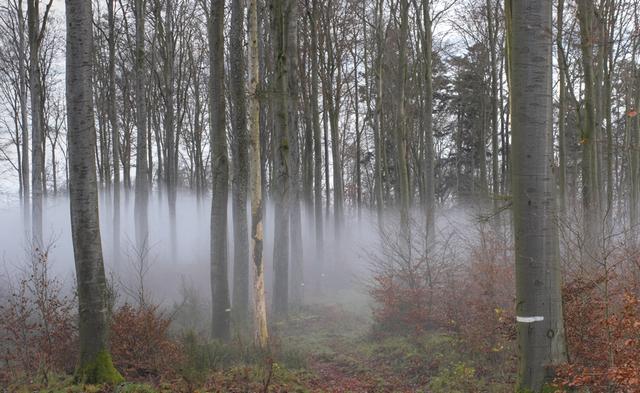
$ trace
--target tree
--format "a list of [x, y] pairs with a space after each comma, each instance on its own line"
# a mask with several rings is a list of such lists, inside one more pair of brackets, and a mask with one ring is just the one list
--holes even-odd
[[94, 123], [92, 89], [92, 60], [93, 46], [92, 3], [84, 0], [66, 0], [67, 33], [66, 72], [66, 90], [68, 125], [69, 183], [70, 206], [72, 233], [76, 271], [79, 311], [79, 325], [80, 361], [76, 376], [81, 383], [118, 383], [123, 379], [113, 366], [108, 347], [108, 328], [105, 273], [103, 263], [98, 210], [98, 196], [94, 148], [96, 135]]
[[120, 193], [121, 189], [120, 180], [120, 136], [118, 124], [118, 116], [116, 107], [117, 97], [117, 92], [115, 71], [116, 65], [116, 42], [115, 19], [116, 0], [107, 0], [108, 14], [108, 40], [109, 62], [108, 66], [109, 82], [109, 117], [111, 128], [111, 133], [113, 156], [113, 181], [114, 185], [113, 204], [113, 257], [115, 262], [118, 263], [120, 258], [120, 221], [121, 217], [120, 208], [120, 204], [121, 198]]
[[43, 91], [40, 64], [40, 48], [44, 35], [48, 16], [53, 0], [50, 0], [46, 7], [41, 25], [38, 0], [28, 0], [27, 4], [29, 49], [29, 82], [31, 101], [32, 149], [32, 224], [31, 226], [33, 246], [39, 248], [43, 246], [43, 201], [44, 151], [43, 147], [44, 141], [44, 126], [42, 108]]
[[249, 107], [250, 129], [250, 176], [251, 198], [251, 254], [254, 270], [254, 327], [256, 344], [263, 350], [268, 346], [268, 337], [264, 280], [263, 249], [262, 196], [260, 139], [260, 105], [258, 95], [259, 70], [258, 49], [258, 33], [257, 0], [250, 0], [248, 11], [249, 50]]
[[[310, 96], [312, 117], [314, 160], [313, 166], [314, 190], [314, 213], [315, 227], [316, 261], [320, 266], [320, 270], [322, 273], [323, 265], [324, 236], [322, 206], [322, 148], [319, 109], [318, 101], [319, 97], [318, 87], [319, 83], [318, 36], [318, 29], [317, 24], [318, 18], [318, 0], [311, 0], [312, 4], [310, 17], [311, 43], [311, 92]], [[322, 275], [318, 280], [321, 284]]]
[[400, 28], [399, 51], [400, 68], [399, 73], [400, 77], [399, 112], [399, 127], [394, 127], [394, 139], [397, 151], [397, 170], [399, 186], [400, 224], [404, 239], [409, 243], [409, 207], [410, 203], [409, 188], [409, 178], [406, 154], [406, 139], [407, 129], [406, 100], [407, 62], [406, 58], [408, 34], [408, 11], [409, 9], [408, 0], [400, 0]]
[[298, 100], [299, 102], [299, 79], [296, 73], [298, 66], [298, 0], [288, 0], [285, 11], [287, 23], [287, 50], [286, 55], [289, 98], [288, 103], [288, 121], [290, 133], [290, 175], [291, 186], [290, 205], [291, 270], [290, 278], [291, 282], [291, 303], [295, 305], [301, 305], [304, 297], [304, 269], [301, 206], [301, 162]]
[[552, 2], [538, 0], [532, 1], [510, 0], [506, 2], [506, 14], [508, 37], [509, 84], [513, 137], [513, 164], [512, 171], [513, 209], [516, 267], [516, 306], [519, 358], [517, 390], [539, 392], [551, 377], [548, 368], [566, 361], [566, 354], [562, 312], [557, 228], [554, 220], [556, 208], [555, 185], [552, 169], [554, 160], [552, 146]]
[[135, 201], [135, 228], [136, 248], [141, 249], [148, 247], [148, 219], [149, 169], [147, 139], [146, 83], [145, 62], [145, 8], [146, 0], [135, 0], [135, 21], [136, 25], [135, 42], [135, 92], [137, 137], [136, 158]]
[[210, 69], [209, 88], [209, 107], [210, 119], [209, 123], [212, 152], [212, 178], [211, 239], [211, 280], [212, 302], [212, 338], [226, 340], [230, 338], [230, 307], [227, 271], [228, 266], [227, 243], [228, 230], [227, 225], [227, 213], [229, 169], [227, 146], [224, 79], [224, 0], [211, 0], [207, 23], [209, 46], [209, 65]]
[[244, 9], [241, 0], [232, 0], [232, 14], [230, 34], [230, 63], [233, 71], [230, 76], [230, 86], [233, 110], [232, 126], [233, 138], [233, 198], [234, 258], [232, 312], [234, 321], [243, 328], [248, 319], [249, 305], [249, 257], [247, 211], [247, 201], [249, 162], [248, 152], [249, 138], [247, 127], [247, 112], [246, 107], [245, 76], [244, 33], [243, 29]]
[[432, 57], [433, 47], [431, 5], [431, 0], [422, 0], [422, 18], [418, 15], [418, 21], [423, 20], [419, 25], [422, 36], [422, 50], [424, 73], [424, 81], [425, 85], [424, 94], [424, 134], [425, 156], [424, 171], [426, 222], [426, 230], [427, 238], [432, 238], [435, 234], [435, 177], [434, 170], [435, 160], [434, 153], [433, 120], [433, 72]]
[[274, 119], [274, 202], [275, 206], [274, 217], [275, 221], [274, 232], [274, 271], [273, 294], [273, 315], [276, 320], [281, 320], [286, 318], [288, 314], [289, 288], [289, 230], [290, 212], [289, 208], [290, 198], [290, 149], [288, 111], [289, 92], [288, 85], [287, 43], [289, 24], [287, 19], [288, 15], [286, 11], [287, 7], [285, 3], [293, 0], [271, 0], [272, 23], [273, 56], [275, 66], [273, 83]]

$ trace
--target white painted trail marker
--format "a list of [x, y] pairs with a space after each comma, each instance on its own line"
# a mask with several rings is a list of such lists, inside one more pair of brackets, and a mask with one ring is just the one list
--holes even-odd
[[516, 316], [516, 318], [517, 322], [526, 323], [531, 323], [544, 320], [544, 318], [543, 316], [539, 316], [527, 317]]

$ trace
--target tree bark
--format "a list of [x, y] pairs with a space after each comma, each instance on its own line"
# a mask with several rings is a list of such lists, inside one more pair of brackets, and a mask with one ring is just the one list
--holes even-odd
[[70, 211], [76, 273], [79, 310], [79, 329], [80, 361], [76, 377], [82, 383], [105, 383], [114, 384], [122, 381], [122, 377], [114, 368], [109, 355], [106, 286], [101, 243], [98, 208], [98, 192], [96, 174], [94, 145], [96, 136], [94, 123], [92, 89], [92, 74], [93, 32], [91, 3], [84, 0], [66, 0], [67, 36], [66, 67], [66, 98], [67, 102]]
[[251, 197], [251, 254], [254, 272], [254, 328], [255, 342], [262, 350], [268, 346], [268, 337], [264, 280], [263, 247], [262, 190], [261, 171], [260, 132], [260, 108], [258, 86], [260, 77], [259, 72], [257, 0], [250, 0], [248, 11], [249, 50], [249, 100], [250, 138], [250, 175]]
[[319, 110], [319, 94], [318, 90], [319, 82], [318, 58], [319, 54], [318, 41], [318, 0], [312, 0], [312, 12], [310, 20], [311, 38], [311, 103], [313, 130], [314, 166], [314, 190], [315, 222], [316, 262], [321, 276], [317, 278], [318, 288], [322, 291], [322, 281], [324, 265], [324, 241], [323, 224], [322, 201], [322, 145]]
[[564, 54], [563, 36], [564, 22], [564, 0], [558, 0], [557, 9], [557, 35], [556, 42], [558, 58], [559, 72], [559, 94], [558, 115], [559, 171], [558, 179], [559, 187], [558, 186], [559, 193], [558, 197], [559, 201], [559, 212], [561, 217], [564, 217], [566, 212], [566, 203], [567, 199], [566, 192], [566, 166], [566, 78], [565, 76], [566, 62]]
[[145, 0], [136, 0], [135, 5], [136, 38], [135, 61], [136, 78], [135, 85], [136, 113], [137, 142], [136, 151], [135, 205], [134, 207], [136, 247], [140, 253], [149, 246], [148, 241], [148, 210], [149, 188], [149, 173], [147, 154], [148, 149], [147, 142], [146, 84], [145, 59]]
[[596, 236], [599, 219], [599, 211], [597, 183], [597, 158], [595, 142], [596, 135], [595, 124], [595, 98], [593, 62], [593, 44], [592, 27], [593, 4], [592, 0], [578, 0], [578, 17], [580, 28], [582, 60], [585, 87], [584, 106], [584, 113], [581, 117], [582, 172], [582, 183], [584, 240], [588, 259], [595, 258], [593, 248], [589, 246], [597, 241]]
[[32, 221], [31, 227], [32, 233], [32, 247], [43, 248], [43, 195], [44, 189], [43, 185], [44, 153], [44, 132], [42, 114], [42, 95], [43, 97], [40, 63], [40, 48], [44, 29], [41, 29], [40, 21], [39, 0], [27, 0], [29, 48], [29, 80], [31, 104], [32, 143], [31, 147], [32, 153], [32, 213], [31, 217]]
[[230, 307], [227, 271], [228, 260], [227, 250], [228, 242], [227, 213], [229, 169], [227, 147], [224, 80], [224, 0], [211, 0], [208, 21], [209, 59], [210, 63], [209, 96], [210, 128], [212, 163], [212, 198], [211, 221], [211, 280], [212, 302], [212, 338], [226, 340], [230, 339]]
[[566, 354], [560, 286], [559, 246], [555, 215], [556, 207], [554, 178], [552, 169], [554, 161], [552, 142], [552, 2], [540, 0], [507, 0], [505, 13], [507, 23], [511, 110], [513, 133], [513, 165], [512, 179], [516, 274], [516, 306], [519, 360], [517, 390], [539, 392], [552, 377], [550, 373], [552, 367], [566, 361]]
[[245, 74], [246, 64], [244, 52], [244, 32], [243, 28], [244, 16], [244, 6], [242, 0], [232, 0], [231, 8], [230, 51], [230, 61], [231, 69], [235, 71], [230, 75], [230, 85], [233, 110], [232, 128], [234, 136], [233, 179], [233, 194], [234, 262], [232, 309], [233, 320], [241, 329], [245, 328], [249, 317], [249, 247], [247, 213], [247, 202], [249, 163], [247, 120], [245, 81]]
[[287, 27], [287, 70], [289, 98], [288, 103], [288, 122], [290, 131], [289, 135], [291, 144], [290, 154], [291, 166], [291, 177], [290, 230], [291, 246], [290, 303], [297, 306], [302, 304], [304, 296], [304, 279], [303, 268], [304, 264], [301, 209], [301, 165], [299, 119], [298, 106], [300, 89], [296, 72], [298, 68], [298, 4], [297, 0], [287, 0], [285, 12]]
[[113, 155], [114, 186], [113, 201], [113, 259], [116, 265], [120, 260], [120, 223], [121, 219], [120, 208], [120, 193], [121, 189], [120, 180], [120, 139], [117, 114], [116, 109], [117, 94], [115, 76], [115, 53], [116, 47], [115, 16], [116, 0], [108, 0], [108, 14], [109, 42], [108, 44], [109, 58], [109, 116], [111, 127], [111, 132]]
[[400, 85], [399, 102], [399, 127], [394, 128], [395, 131], [394, 136], [397, 152], [397, 169], [399, 188], [400, 228], [403, 233], [404, 241], [409, 242], [409, 206], [410, 202], [409, 189], [409, 177], [407, 164], [406, 151], [407, 118], [406, 113], [406, 90], [407, 68], [406, 51], [408, 35], [408, 0], [401, 0], [400, 7], [401, 19], [400, 23], [399, 60]]
[[288, 82], [287, 43], [289, 25], [287, 17], [285, 0], [272, 0], [271, 6], [273, 26], [273, 54], [275, 70], [272, 92], [273, 90], [275, 108], [274, 129], [274, 191], [275, 216], [274, 253], [273, 311], [274, 319], [281, 320], [286, 319], [288, 314], [289, 290], [289, 236], [290, 212], [289, 208], [290, 200], [290, 147], [288, 114], [289, 96]]

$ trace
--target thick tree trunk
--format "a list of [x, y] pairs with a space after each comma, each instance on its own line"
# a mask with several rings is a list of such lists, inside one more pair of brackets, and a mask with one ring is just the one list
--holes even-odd
[[76, 270], [79, 311], [79, 329], [80, 361], [76, 376], [81, 383], [118, 383], [123, 379], [113, 366], [108, 350], [108, 329], [106, 293], [106, 284], [101, 244], [98, 208], [98, 193], [94, 152], [95, 138], [92, 91], [92, 77], [93, 29], [91, 3], [84, 0], [66, 0], [67, 33], [66, 68], [66, 98], [67, 102], [70, 204], [72, 235]]
[[559, 259], [558, 236], [555, 220], [556, 202], [552, 167], [554, 162], [552, 143], [552, 2], [540, 0], [508, 0], [506, 4], [511, 110], [513, 129], [513, 166], [512, 179], [516, 272], [516, 306], [519, 360], [517, 390], [539, 392], [552, 377], [550, 373], [552, 367], [566, 361], [565, 337], [563, 325]]
[[250, 0], [248, 11], [249, 50], [249, 93], [250, 145], [250, 175], [251, 197], [251, 254], [254, 272], [254, 322], [255, 342], [262, 350], [268, 346], [268, 337], [264, 280], [263, 245], [262, 195], [260, 137], [260, 107], [258, 95], [259, 71], [258, 40], [257, 0]]
[[227, 146], [224, 80], [224, 0], [211, 0], [208, 21], [209, 59], [210, 63], [209, 96], [210, 129], [212, 156], [212, 186], [211, 233], [211, 280], [212, 302], [212, 338], [226, 340], [230, 339], [230, 307], [227, 268], [228, 263], [227, 242], [228, 230], [227, 221], [228, 185], [229, 168]]
[[230, 52], [230, 61], [231, 69], [235, 71], [230, 75], [230, 85], [233, 110], [232, 128], [234, 136], [233, 163], [233, 197], [234, 259], [232, 310], [233, 321], [242, 329], [246, 327], [249, 316], [249, 249], [247, 208], [248, 176], [250, 168], [248, 147], [249, 143], [249, 136], [247, 130], [247, 119], [245, 83], [245, 74], [246, 64], [244, 52], [244, 6], [242, 0], [232, 0], [231, 9]]

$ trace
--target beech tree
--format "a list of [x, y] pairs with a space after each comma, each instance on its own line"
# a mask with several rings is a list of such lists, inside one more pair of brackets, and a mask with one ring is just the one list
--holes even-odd
[[120, 383], [123, 379], [113, 366], [109, 352], [108, 339], [108, 324], [105, 271], [104, 270], [98, 213], [98, 193], [94, 146], [96, 137], [93, 108], [92, 79], [93, 28], [92, 23], [92, 3], [82, 0], [66, 0], [67, 35], [66, 56], [66, 91], [68, 126], [69, 170], [69, 188], [71, 223], [77, 284], [79, 312], [79, 333], [80, 359], [75, 378], [82, 383]]
[[212, 190], [213, 194], [211, 212], [211, 276], [212, 310], [212, 337], [227, 341], [230, 337], [230, 310], [229, 288], [227, 274], [228, 265], [227, 244], [228, 229], [227, 224], [227, 212], [229, 169], [227, 148], [224, 75], [224, 39], [223, 35], [224, 23], [224, 0], [211, 0], [208, 6], [207, 24], [209, 45], [209, 65], [210, 69], [209, 88], [209, 107], [210, 119], [209, 123], [212, 152]]
[[552, 3], [545, 1], [527, 1], [509, 0], [506, 7], [508, 42], [509, 85], [513, 136], [512, 148], [514, 157], [512, 171], [513, 211], [516, 266], [516, 308], [519, 358], [517, 390], [539, 392], [554, 377], [550, 373], [551, 367], [567, 361], [563, 322], [558, 241], [558, 234], [555, 222], [556, 202], [555, 182], [552, 170], [553, 161], [552, 134]]

